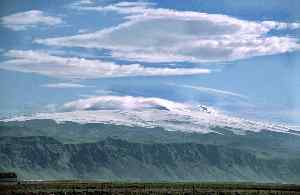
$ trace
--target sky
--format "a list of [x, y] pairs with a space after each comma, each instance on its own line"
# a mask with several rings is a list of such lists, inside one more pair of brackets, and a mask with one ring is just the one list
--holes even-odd
[[[117, 123], [144, 124], [162, 124], [169, 129], [196, 129], [203, 124], [239, 125], [235, 127], [259, 128], [266, 127], [257, 124], [282, 124], [295, 127], [300, 125], [300, 15], [299, 11], [300, 5], [299, 0], [288, 0], [284, 1], [270, 0], [237, 1], [231, 0], [193, 0], [117, 1], [111, 0], [39, 1], [33, 0], [24, 4], [14, 0], [3, 0], [0, 4], [0, 118], [7, 118], [25, 116], [45, 118], [65, 118], [69, 120], [90, 121], [113, 121]], [[249, 126], [250, 121], [257, 121], [256, 125]], [[167, 121], [180, 121], [180, 125]], [[182, 124], [189, 122], [187, 126]]]

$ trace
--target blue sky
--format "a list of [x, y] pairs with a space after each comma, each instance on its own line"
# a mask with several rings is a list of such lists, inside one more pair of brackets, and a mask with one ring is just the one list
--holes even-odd
[[[32, 1], [25, 4], [12, 0], [1, 1], [0, 50], [0, 107], [1, 117], [33, 114], [39, 112], [60, 112], [72, 102], [75, 110], [87, 110], [111, 108], [111, 102], [125, 106], [122, 97], [143, 98], [147, 99], [134, 99], [129, 103], [138, 104], [129, 108], [148, 108], [149, 101], [156, 103], [160, 101], [146, 98], [156, 98], [194, 106], [204, 105], [229, 115], [247, 119], [294, 125], [300, 125], [300, 45], [299, 40], [300, 36], [300, 3], [296, 0], [288, 0], [283, 3], [275, 0], [256, 0], [250, 1], [218, 0], [163, 1], [87, 1]], [[113, 108], [123, 110], [124, 106], [118, 107], [114, 104]], [[138, 107], [143, 103], [148, 106]], [[82, 106], [82, 102], [89, 105]]]

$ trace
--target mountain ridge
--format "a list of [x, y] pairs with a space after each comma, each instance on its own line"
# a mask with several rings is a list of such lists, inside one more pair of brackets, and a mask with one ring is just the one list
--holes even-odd
[[234, 134], [230, 128], [214, 127], [214, 131], [219, 133], [207, 133], [207, 134], [192, 132], [168, 131], [162, 128], [129, 127], [121, 125], [101, 124], [81, 124], [72, 122], [60, 123], [50, 120], [35, 120], [19, 122], [0, 122], [0, 171], [15, 171], [23, 179], [89, 179], [117, 181], [232, 181], [296, 183], [300, 181], [300, 157], [300, 137], [284, 133], [265, 131], [255, 132], [249, 131], [243, 135]]
[[[40, 136], [41, 137], [21, 137], [17, 138], [7, 137], [0, 139], [1, 161], [1, 170], [9, 169], [17, 171], [22, 167], [22, 172], [19, 173], [22, 178], [27, 179], [91, 179], [148, 181], [153, 180], [192, 181], [242, 181], [281, 182], [285, 181], [294, 182], [298, 181], [297, 176], [300, 172], [299, 159], [289, 160], [275, 159], [271, 160], [261, 159], [248, 152], [228, 147], [190, 143], [173, 143], [165, 144], [133, 143], [122, 140], [110, 138], [94, 143], [70, 144], [63, 144], [52, 138]], [[13, 144], [6, 144], [9, 139], [14, 140]], [[285, 170], [285, 174], [280, 172]]]

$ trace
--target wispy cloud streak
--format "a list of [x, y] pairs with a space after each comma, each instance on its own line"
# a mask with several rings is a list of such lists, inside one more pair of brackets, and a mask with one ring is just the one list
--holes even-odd
[[237, 97], [243, 99], [248, 99], [248, 97], [244, 95], [237, 93], [229, 91], [223, 90], [212, 88], [205, 87], [201, 86], [187, 85], [171, 83], [167, 83], [167, 85], [178, 87], [189, 89], [191, 89], [202, 92], [215, 95], [224, 96], [230, 96]]
[[50, 84], [46, 84], [42, 85], [42, 87], [53, 88], [62, 88], [60, 89], [69, 88], [84, 88], [91, 87], [93, 86], [89, 86], [76, 83], [52, 83]]

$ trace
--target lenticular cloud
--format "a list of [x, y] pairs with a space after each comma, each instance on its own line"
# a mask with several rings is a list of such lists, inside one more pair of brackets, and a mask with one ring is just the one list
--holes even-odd
[[53, 77], [57, 77], [69, 79], [88, 79], [108, 77], [119, 77], [142, 76], [172, 76], [185, 75], [208, 74], [212, 71], [208, 69], [196, 68], [175, 68], [153, 67], [147, 67], [140, 64], [133, 64], [125, 65], [114, 62], [99, 60], [94, 60], [75, 57], [67, 57], [52, 55], [47, 52], [42, 51], [24, 50], [10, 50], [3, 55], [9, 59], [0, 63], [0, 68], [15, 71], [36, 73]]
[[270, 32], [276, 30], [293, 30], [300, 27], [300, 23], [286, 23], [274, 21], [249, 21], [219, 14], [210, 14], [192, 11], [182, 11], [158, 8], [154, 8], [152, 4], [142, 3], [123, 3], [125, 2], [102, 7], [100, 6], [75, 6], [80, 11], [116, 12], [121, 14], [125, 20], [123, 23], [91, 33], [62, 37], [35, 40], [36, 43], [66, 47], [76, 47], [105, 49], [110, 50], [111, 56], [116, 58], [144, 62], [180, 62], [184, 61], [197, 63], [206, 62], [221, 62], [249, 58], [255, 56], [271, 55], [293, 51], [300, 48], [297, 39], [289, 37], [288, 35], [279, 36], [269, 35]]

